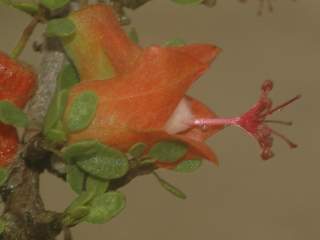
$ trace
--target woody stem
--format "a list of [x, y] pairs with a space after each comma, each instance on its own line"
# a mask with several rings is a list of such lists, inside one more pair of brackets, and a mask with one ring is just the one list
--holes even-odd
[[15, 47], [12, 51], [11, 53], [11, 57], [15, 59], [18, 58], [24, 49], [35, 28], [40, 21], [39, 18], [35, 17], [34, 17], [24, 30], [18, 42]]

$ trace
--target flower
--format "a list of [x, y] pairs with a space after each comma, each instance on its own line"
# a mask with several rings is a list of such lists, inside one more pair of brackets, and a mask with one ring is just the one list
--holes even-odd
[[[13, 60], [5, 54], [0, 52], [0, 101], [5, 100], [9, 101], [13, 103], [18, 107], [22, 109], [31, 97], [35, 89], [36, 85], [36, 76], [30, 68]], [[11, 161], [17, 150], [18, 146], [18, 140], [15, 128], [4, 124], [0, 123], [0, 166], [4, 166], [8, 165]]]
[[[266, 125], [265, 117], [273, 112], [270, 101], [266, 94], [272, 89], [271, 81], [264, 84], [262, 97], [256, 105], [241, 117], [232, 119], [218, 118], [215, 113], [199, 101], [186, 95], [187, 90], [206, 70], [219, 52], [219, 48], [210, 44], [195, 44], [169, 47], [157, 46], [142, 48], [134, 44], [123, 31], [110, 7], [98, 4], [90, 6], [72, 14], [70, 18], [77, 28], [76, 35], [63, 40], [66, 49], [78, 70], [81, 81], [71, 89], [65, 114], [67, 116], [74, 99], [82, 93], [86, 91], [94, 92], [98, 97], [97, 109], [94, 118], [88, 127], [79, 131], [71, 132], [69, 136], [69, 144], [82, 140], [95, 139], [126, 152], [136, 142], [144, 142], [150, 146], [162, 140], [179, 140], [188, 145], [188, 152], [178, 162], [195, 157], [205, 158], [218, 165], [217, 158], [212, 150], [206, 145], [205, 140], [228, 125], [236, 125], [241, 127], [257, 139], [263, 150], [262, 158], [266, 159], [271, 156], [271, 133], [277, 134]], [[171, 165], [158, 163], [162, 167], [174, 167]], [[64, 116], [65, 126], [67, 120]]]

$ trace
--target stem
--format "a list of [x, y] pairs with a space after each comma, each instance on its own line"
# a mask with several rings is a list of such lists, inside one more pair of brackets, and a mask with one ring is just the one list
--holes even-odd
[[11, 57], [15, 59], [18, 58], [24, 49], [35, 28], [36, 26], [40, 21], [37, 17], [34, 17], [24, 30], [18, 42], [15, 47], [12, 51], [11, 53]]

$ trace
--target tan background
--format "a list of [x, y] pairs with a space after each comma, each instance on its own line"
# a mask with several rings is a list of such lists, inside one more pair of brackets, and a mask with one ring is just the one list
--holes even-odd
[[[239, 129], [227, 129], [210, 140], [210, 144], [216, 151], [221, 161], [221, 168], [215, 168], [206, 162], [198, 173], [190, 175], [180, 175], [165, 172], [161, 173], [186, 192], [189, 197], [186, 201], [177, 200], [159, 187], [157, 182], [150, 176], [139, 178], [123, 189], [128, 199], [127, 208], [121, 215], [108, 224], [102, 225], [93, 225], [83, 224], [74, 229], [75, 240], [100, 239], [126, 240], [131, 239], [147, 240], [180, 239], [188, 240], [201, 239], [236, 240], [320, 240], [320, 186], [319, 108], [318, 103], [320, 59], [320, 0], [300, 0], [295, 3], [285, 0], [275, 1], [275, 11], [272, 15], [267, 12], [261, 17], [256, 17], [257, 0], [244, 5], [235, 0], [219, 1], [218, 7], [211, 9], [200, 7], [178, 7], [166, 0], [156, 0], [130, 15], [140, 34], [143, 44], [162, 43], [171, 38], [180, 37], [192, 42], [208, 42], [217, 44], [224, 50], [212, 67], [192, 89], [191, 94], [201, 99], [221, 115], [230, 116], [239, 114], [248, 108], [256, 100], [261, 82], [269, 77], [275, 81], [276, 87], [273, 94], [275, 102], [285, 100], [298, 93], [303, 93], [303, 100], [274, 117], [281, 119], [292, 119], [296, 123], [292, 128], [280, 127], [282, 131], [299, 143], [300, 147], [296, 150], [290, 151], [283, 142], [276, 140], [275, 147], [276, 156], [266, 163], [259, 159], [259, 149], [256, 143]], [[17, 32], [22, 30], [27, 17], [12, 9], [8, 9], [0, 6], [0, 49], [6, 51], [11, 50], [17, 38]], [[48, 207], [52, 209], [63, 210], [73, 196], [66, 185], [52, 177], [44, 176], [42, 191]], [[39, 56], [28, 50], [22, 55], [23, 59], [39, 64]]]

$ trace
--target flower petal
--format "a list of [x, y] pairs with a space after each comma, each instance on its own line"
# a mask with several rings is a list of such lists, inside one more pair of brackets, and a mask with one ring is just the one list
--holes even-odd
[[76, 26], [77, 31], [73, 36], [63, 39], [64, 45], [70, 58], [72, 59], [79, 72], [81, 80], [100, 80], [110, 78], [129, 69], [131, 65], [139, 55], [141, 50], [138, 46], [131, 41], [121, 27], [114, 12], [111, 7], [104, 4], [97, 4], [95, 5], [91, 5], [71, 14], [70, 18]]
[[114, 138], [114, 135], [121, 134], [121, 128], [124, 131], [147, 131], [162, 130], [165, 124], [191, 84], [197, 79], [208, 66], [183, 53], [169, 48], [152, 47], [145, 50], [135, 65], [135, 68], [130, 72], [121, 75], [108, 81], [98, 81], [82, 82], [74, 87], [71, 91], [69, 101], [69, 106], [74, 97], [83, 91], [93, 91], [99, 96], [99, 100], [95, 118], [90, 126], [84, 130], [71, 136], [72, 139], [82, 139], [97, 138], [106, 143]]
[[[214, 128], [202, 129], [198, 127], [189, 128], [188, 130], [179, 134], [180, 135], [193, 139], [200, 142], [204, 141], [208, 138], [216, 133], [222, 129], [223, 129], [223, 126], [218, 126]], [[185, 97], [188, 102], [190, 107], [191, 107], [192, 113], [194, 118], [214, 118], [218, 116], [211, 110], [206, 106], [197, 100], [189, 96]]]
[[179, 51], [189, 55], [195, 58], [199, 61], [206, 64], [210, 64], [217, 56], [220, 53], [221, 49], [211, 44], [189, 44], [191, 45], [187, 45], [178, 47], [172, 47]]
[[0, 167], [4, 167], [8, 165], [12, 160], [18, 148], [18, 139], [15, 128], [11, 126], [5, 125], [0, 123]]

